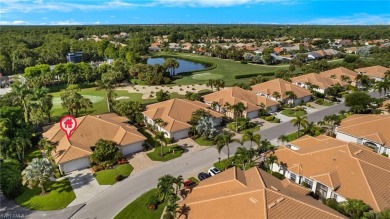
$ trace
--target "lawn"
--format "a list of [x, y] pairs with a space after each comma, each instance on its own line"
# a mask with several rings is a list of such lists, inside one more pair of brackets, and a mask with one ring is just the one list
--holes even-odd
[[15, 199], [15, 202], [23, 207], [35, 210], [54, 210], [66, 208], [68, 204], [70, 204], [76, 197], [70, 184], [68, 180], [63, 180], [56, 182], [52, 182], [49, 184], [47, 194], [40, 196], [41, 189], [37, 187], [30, 189], [26, 187], [23, 189], [23, 193]]
[[32, 148], [29, 148], [25, 153], [25, 161], [26, 159], [29, 163], [34, 158], [42, 158], [42, 151], [39, 151], [41, 150], [35, 147]]
[[317, 104], [325, 106], [332, 106], [334, 103], [328, 100], [322, 99], [318, 99], [314, 102]]
[[196, 139], [195, 138], [195, 142], [200, 145], [203, 146], [211, 146], [213, 145], [213, 141], [205, 138], [206, 137], [200, 137]]
[[[251, 128], [250, 128], [243, 130], [239, 131], [239, 133], [244, 133], [242, 132], [250, 131], [254, 132], [260, 130], [260, 127], [259, 126], [255, 124], [250, 122], [250, 124], [249, 125], [253, 127]], [[229, 123], [225, 126], [229, 129], [235, 132], [236, 130], [236, 123], [234, 122], [230, 122], [232, 123]], [[239, 127], [240, 129], [240, 126]]]
[[130, 175], [134, 168], [129, 164], [124, 164], [116, 166], [114, 169], [108, 169], [99, 171], [95, 173], [95, 177], [99, 184], [102, 185], [112, 185], [116, 183], [116, 176], [118, 175], [122, 175], [123, 177], [127, 177]]
[[[185, 84], [203, 83], [209, 79], [221, 79], [225, 81], [225, 86], [230, 86], [237, 82], [249, 82], [250, 78], [240, 79], [235, 79], [235, 75], [242, 75], [246, 74], [274, 72], [280, 68], [288, 69], [288, 66], [284, 65], [269, 66], [265, 65], [241, 64], [240, 62], [226, 59], [219, 59], [215, 57], [200, 56], [200, 55], [184, 53], [177, 53], [174, 57], [181, 58], [189, 58], [192, 60], [197, 60], [216, 64], [216, 68], [212, 69], [207, 69], [203, 71], [195, 72], [193, 74], [183, 75], [183, 78], [174, 81], [175, 84], [180, 84], [187, 85]], [[165, 55], [163, 52], [156, 55]]]
[[128, 205], [114, 217], [115, 219], [134, 218], [156, 219], [160, 219], [162, 213], [164, 208], [167, 204], [167, 202], [162, 203], [158, 205], [157, 209], [153, 211], [148, 209], [147, 205], [150, 197], [156, 193], [157, 189], [155, 188], [145, 193]]
[[163, 151], [163, 155], [162, 157], [160, 156], [161, 148], [160, 146], [155, 148], [154, 151], [147, 153], [147, 155], [151, 160], [156, 161], [163, 161], [163, 162], [171, 160], [181, 156], [184, 152], [184, 149], [177, 145], [174, 145], [170, 146], [163, 146], [162, 153]]
[[286, 110], [282, 110], [281, 113], [282, 114], [286, 116], [291, 117], [302, 116], [307, 114], [307, 112], [303, 110], [299, 110], [297, 111], [290, 109], [284, 109]]
[[[298, 138], [297, 134], [298, 134], [297, 132], [293, 132], [293, 133], [287, 135], [288, 141], [289, 142], [294, 140]], [[300, 137], [301, 137], [305, 135], [302, 129], [300, 132], [299, 138]]]
[[[223, 171], [228, 168], [235, 165], [232, 164], [233, 160], [234, 162], [234, 156], [232, 156], [228, 159], [230, 160], [226, 159], [225, 159], [218, 161], [214, 163], [214, 167], [215, 167], [221, 170], [222, 171]], [[231, 165], [228, 165], [229, 164]]]

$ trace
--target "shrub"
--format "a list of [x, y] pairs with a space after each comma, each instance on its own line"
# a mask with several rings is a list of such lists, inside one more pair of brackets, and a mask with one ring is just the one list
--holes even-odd
[[314, 102], [317, 104], [322, 105], [324, 104], [324, 100], [322, 99], [318, 99]]
[[237, 79], [248, 78], [255, 77], [259, 75], [264, 76], [273, 76], [274, 74], [273, 72], [269, 72], [267, 73], [255, 73], [249, 74], [237, 75], [233, 78]]
[[272, 115], [270, 116], [265, 117], [265, 120], [268, 121], [273, 121], [275, 118], [276, 117]]
[[247, 64], [247, 62], [245, 61], [240, 61], [241, 64]]
[[163, 219], [174, 219], [173, 215], [169, 212], [167, 212], [163, 215]]
[[148, 204], [149, 205], [158, 205], [159, 204], [159, 200], [157, 196], [158, 195], [152, 195], [149, 197]]
[[120, 174], [119, 173], [116, 177], [116, 181], [118, 182], [122, 180], [124, 177]]
[[0, 188], [4, 195], [6, 197], [10, 199], [17, 197], [21, 192], [22, 190], [22, 186], [21, 169], [20, 165], [17, 161], [9, 160], [11, 161], [6, 161], [0, 164], [1, 165], [0, 172], [1, 179], [0, 182]]
[[335, 199], [331, 198], [327, 198], [329, 199], [325, 199], [323, 200], [323, 204], [324, 204], [333, 209], [337, 211], [340, 211], [340, 206], [338, 202]]
[[194, 88], [192, 88], [192, 90], [197, 90]]
[[281, 180], [285, 179], [285, 176], [277, 172], [273, 172], [272, 175]]
[[275, 123], [280, 123], [280, 119], [276, 118], [273, 120]]
[[92, 167], [93, 171], [96, 172], [100, 171], [105, 169], [103, 165], [96, 165]]

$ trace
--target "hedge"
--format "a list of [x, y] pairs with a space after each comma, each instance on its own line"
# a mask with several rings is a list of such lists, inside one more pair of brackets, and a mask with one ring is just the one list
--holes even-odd
[[268, 121], [273, 121], [275, 118], [276, 117], [272, 115], [270, 116], [265, 117], [265, 120]]
[[249, 78], [259, 76], [257, 75], [266, 76], [274, 76], [274, 73], [272, 72], [268, 72], [266, 73], [257, 73], [247, 74], [239, 75], [235, 75], [235, 79]]
[[22, 191], [22, 184], [21, 169], [20, 164], [16, 161], [11, 160], [0, 163], [0, 173], [1, 177], [0, 188], [3, 193], [4, 196], [10, 199], [12, 199], [18, 196]]

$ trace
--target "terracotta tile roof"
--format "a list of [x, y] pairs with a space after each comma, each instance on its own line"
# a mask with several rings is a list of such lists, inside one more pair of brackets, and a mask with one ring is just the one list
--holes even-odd
[[203, 109], [208, 112], [214, 117], [219, 118], [223, 117], [223, 115], [214, 111], [210, 110], [208, 105], [204, 103], [197, 101], [192, 101], [184, 99], [173, 99], [149, 105], [147, 107], [143, 114], [149, 118], [154, 120], [157, 119], [161, 119], [169, 124], [163, 128], [169, 132], [173, 132], [188, 129], [192, 126], [187, 123], [191, 120], [192, 115], [196, 110]]
[[[301, 150], [295, 151], [285, 147], [281, 147], [274, 152], [280, 162], [286, 163], [289, 170], [296, 173], [292, 168], [296, 166], [300, 167], [299, 175], [314, 179], [334, 189], [339, 195], [349, 198], [360, 199], [370, 206], [377, 212], [390, 207], [390, 159], [380, 155], [363, 146], [353, 143], [349, 143], [338, 140], [338, 144], [334, 143], [323, 148], [316, 146], [316, 150], [312, 150], [308, 153], [301, 153]], [[290, 142], [292, 144], [302, 148], [308, 147], [312, 141], [316, 145], [312, 138], [305, 138], [304, 140], [300, 139]], [[329, 141], [334, 141], [333, 137], [321, 136], [322, 140], [328, 137]]]
[[355, 81], [355, 79], [357, 75], [357, 73], [353, 71], [343, 67], [339, 67], [339, 68], [332, 69], [327, 71], [324, 71], [318, 74], [321, 74], [319, 75], [329, 78], [331, 78], [333, 74], [334, 75], [337, 82], [341, 84], [343, 81], [341, 80], [341, 76], [344, 75], [349, 77], [351, 81]]
[[108, 114], [96, 115], [90, 115], [76, 118], [78, 125], [76, 129], [72, 134], [69, 140], [69, 142], [64, 133], [60, 128], [59, 123], [57, 123], [42, 135], [47, 138], [52, 142], [57, 144], [56, 151], [53, 153], [56, 163], [63, 163], [80, 158], [88, 156], [92, 153], [91, 146], [94, 146], [98, 139], [111, 140], [117, 142], [119, 146], [124, 146], [146, 140], [146, 137], [139, 133], [135, 127], [124, 123], [128, 121], [126, 117], [121, 117], [113, 113]]
[[233, 87], [227, 89], [211, 93], [204, 96], [203, 97], [205, 101], [206, 102], [210, 102], [210, 103], [215, 101], [217, 102], [222, 106], [227, 102], [232, 105], [239, 103], [237, 102], [242, 102], [247, 109], [248, 112], [259, 110], [262, 107], [259, 107], [260, 103], [265, 105], [265, 107], [269, 107], [279, 105], [279, 103], [275, 101], [266, 98], [262, 96], [256, 95], [254, 92], [243, 89], [239, 87]]
[[188, 209], [188, 214], [184, 215], [177, 214], [177, 218], [211, 218], [215, 219], [222, 218], [269, 218], [273, 219], [286, 218], [346, 218], [339, 213], [306, 195], [310, 191], [298, 185], [295, 185], [287, 180], [281, 181], [273, 176], [255, 167], [245, 171], [233, 167], [215, 176], [200, 182], [198, 186], [194, 187], [191, 192], [184, 200], [178, 202], [179, 206], [187, 205]]
[[389, 71], [390, 69], [382, 66], [376, 65], [378, 66], [374, 66], [363, 68], [359, 68], [354, 70], [357, 72], [360, 72], [364, 74], [366, 74], [371, 77], [382, 78], [386, 77], [385, 76], [385, 72]]
[[390, 115], [376, 115], [373, 114], [369, 115], [353, 115], [343, 120], [337, 130], [338, 131], [358, 138], [362, 138], [390, 147]]
[[269, 95], [273, 95], [271, 94], [276, 91], [280, 94], [282, 99], [286, 99], [288, 98], [285, 94], [286, 91], [292, 91], [296, 94], [298, 98], [302, 98], [311, 95], [310, 91], [279, 78], [273, 80], [265, 82], [251, 86], [253, 91]]
[[298, 82], [306, 84], [306, 83], [310, 83], [314, 85], [317, 85], [319, 88], [324, 90], [338, 83], [342, 86], [346, 86], [348, 84], [345, 82], [341, 81], [332, 79], [321, 75], [316, 73], [311, 73], [307, 74], [291, 78], [292, 83], [298, 83]]

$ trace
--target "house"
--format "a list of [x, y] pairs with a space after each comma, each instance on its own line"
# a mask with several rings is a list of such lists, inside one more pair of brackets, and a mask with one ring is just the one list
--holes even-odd
[[324, 50], [328, 55], [329, 56], [334, 56], [340, 53], [339, 51], [332, 49], [326, 49]]
[[324, 58], [325, 57], [321, 54], [313, 51], [314, 52], [309, 52], [305, 53], [307, 54], [307, 59], [310, 60], [316, 60]]
[[390, 115], [390, 111], [387, 107], [387, 105], [390, 105], [390, 98], [389, 100], [385, 100], [382, 104], [383, 105], [379, 108], [382, 112], [382, 114], [389, 115]]
[[67, 61], [67, 62], [78, 63], [82, 62], [82, 52], [70, 52], [72, 53], [67, 53], [66, 57]]
[[169, 49], [176, 51], [180, 50], [182, 48], [178, 45], [180, 44], [174, 43], [169, 43]]
[[205, 103], [211, 106], [215, 101], [218, 105], [214, 109], [219, 112], [226, 114], [229, 118], [234, 118], [234, 112], [226, 109], [225, 110], [223, 106], [228, 103], [231, 106], [236, 104], [242, 102], [246, 108], [246, 110], [243, 114], [243, 116], [250, 119], [257, 118], [259, 114], [259, 110], [262, 108], [261, 106], [265, 107], [270, 113], [277, 111], [279, 103], [275, 101], [268, 99], [265, 97], [256, 95], [254, 92], [237, 87], [230, 88], [208, 94], [203, 97]]
[[200, 182], [185, 196], [184, 200], [178, 202], [179, 207], [184, 207], [188, 210], [185, 214], [178, 212], [175, 218], [186, 218], [190, 219], [197, 218], [230, 219], [242, 218], [265, 219], [279, 219], [326, 218], [346, 218], [346, 217], [309, 196], [310, 190], [299, 185], [293, 183], [287, 179], [281, 181], [275, 177], [264, 171], [254, 167], [246, 171], [233, 167], [217, 175]]
[[340, 125], [336, 130], [336, 138], [342, 140], [356, 143], [367, 146], [374, 149], [377, 152], [381, 154], [383, 153], [389, 155], [390, 155], [390, 115], [378, 115], [374, 114], [370, 115], [361, 115], [357, 114], [349, 117], [343, 120]]
[[357, 47], [348, 47], [350, 48], [345, 48], [345, 52], [349, 54], [356, 54], [357, 50]]
[[[210, 113], [213, 118], [214, 126], [218, 126], [222, 121], [223, 115], [217, 112], [211, 110], [207, 104], [197, 101], [192, 101], [184, 99], [172, 99], [169, 100], [153, 104], [147, 106], [146, 110], [143, 112], [145, 123], [156, 127], [159, 131], [164, 132], [167, 138], [172, 138], [175, 140], [184, 138], [188, 137], [188, 132], [190, 131], [191, 125], [187, 123], [191, 120], [193, 112], [202, 109]], [[160, 119], [166, 123], [165, 127], [155, 123], [156, 119]]]
[[333, 198], [340, 203], [348, 198], [361, 200], [370, 206], [373, 210], [378, 212], [390, 207], [390, 159], [376, 153], [366, 147], [354, 143], [350, 143], [323, 135], [315, 137], [305, 136], [291, 142], [285, 146], [279, 147], [274, 154], [278, 159], [279, 164], [273, 163], [272, 169], [282, 174], [287, 178], [298, 184], [303, 184], [310, 188], [313, 192], [322, 198]]
[[[251, 86], [252, 90], [253, 91], [258, 95], [263, 96], [269, 99], [276, 101], [297, 105], [302, 102], [306, 102], [310, 101], [311, 97], [311, 93], [308, 90], [291, 83], [279, 78], [272, 80]], [[291, 91], [297, 96], [295, 99], [290, 99], [286, 93], [286, 92]], [[280, 98], [276, 95], [274, 94], [279, 94]]]
[[56, 151], [52, 152], [56, 164], [58, 164], [60, 171], [65, 174], [75, 170], [86, 168], [90, 166], [89, 158], [93, 151], [95, 144], [99, 139], [110, 140], [116, 142], [124, 155], [130, 154], [144, 150], [142, 145], [146, 139], [134, 126], [127, 124], [128, 120], [127, 118], [119, 116], [113, 113], [108, 114], [90, 115], [76, 118], [78, 124], [68, 141], [65, 133], [61, 130], [59, 122], [57, 123], [42, 135], [56, 145]]
[[339, 84], [342, 86], [346, 86], [348, 84], [345, 82], [339, 83], [339, 81], [334, 79], [328, 78], [316, 73], [310, 73], [308, 74], [307, 74], [291, 78], [292, 83], [299, 86], [304, 88], [307, 89], [309, 88], [308, 84], [315, 85], [319, 87], [312, 90], [319, 92], [320, 93], [325, 93], [326, 90], [332, 86]]
[[371, 78], [375, 79], [375, 81], [380, 81], [384, 79], [385, 77], [385, 73], [388, 71], [390, 71], [390, 68], [382, 67], [384, 66], [376, 65], [378, 66], [374, 66], [363, 68], [361, 68], [355, 69], [355, 73], [356, 72], [368, 75]]
[[[343, 67], [339, 67], [339, 68], [332, 69], [327, 71], [324, 71], [319, 73], [320, 75], [328, 78], [335, 79], [338, 83], [342, 84], [344, 82], [350, 83], [355, 86], [356, 86], [356, 81], [355, 81], [357, 74], [357, 73], [353, 71]], [[357, 83], [360, 84], [360, 83], [361, 82]]]

